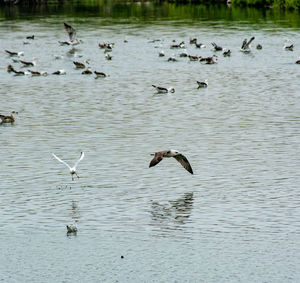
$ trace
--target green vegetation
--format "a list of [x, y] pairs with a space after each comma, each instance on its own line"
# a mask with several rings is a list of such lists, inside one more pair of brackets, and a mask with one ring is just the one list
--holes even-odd
[[[283, 8], [292, 9], [300, 8], [300, 0], [231, 0], [232, 5], [251, 6], [262, 7], [279, 8]], [[77, 4], [89, 6], [94, 6], [105, 3], [110, 2], [103, 0], [79, 0], [75, 1], [65, 0], [0, 0], [0, 5], [9, 4], [21, 5], [28, 4], [34, 5], [47, 4], [57, 4], [61, 5], [68, 4]], [[205, 4], [209, 5], [214, 4], [221, 4], [225, 5], [228, 0], [153, 0], [152, 2], [160, 3], [164, 2], [173, 3], [180, 3], [201, 4]], [[117, 0], [113, 2], [119, 3], [123, 2], [122, 0]], [[137, 2], [134, 0], [128, 0], [127, 2]], [[147, 1], [143, 0], [139, 2], [142, 3]]]
[[289, 9], [294, 8], [292, 9], [300, 8], [300, 0], [232, 0], [232, 4], [235, 5], [235, 4], [239, 5], [256, 6], [261, 6], [275, 8], [287, 8]]
[[[109, 19], [122, 19], [122, 22], [134, 22], [138, 19], [141, 21], [163, 21], [166, 19], [179, 20], [188, 24], [193, 22], [204, 21], [208, 24], [216, 19], [233, 22], [235, 21], [255, 23], [260, 25], [267, 21], [272, 21], [274, 25], [279, 26], [299, 28], [300, 24], [299, 10], [294, 8], [299, 6], [299, 0], [286, 0], [283, 6], [283, 0], [232, 0], [232, 4], [230, 8], [227, 7], [226, 0], [222, 0], [222, 4], [199, 4], [197, 0], [179, 0], [157, 1], [159, 0], [141, 2], [117, 0], [79, 0], [75, 1], [59, 0], [33, 0], [19, 0], [19, 4], [8, 4], [0, 6], [0, 19], [21, 19], [51, 15], [62, 15], [68, 17], [85, 18], [86, 21], [90, 17], [102, 17], [109, 21]], [[257, 9], [258, 2], [263, 2], [268, 4]], [[190, 1], [183, 3], [178, 3], [178, 1]]]

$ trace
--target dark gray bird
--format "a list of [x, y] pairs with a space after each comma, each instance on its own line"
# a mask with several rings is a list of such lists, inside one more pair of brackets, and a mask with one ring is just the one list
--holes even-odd
[[223, 56], [226, 57], [232, 56], [231, 55], [231, 51], [229, 48], [228, 50], [223, 52]]
[[213, 45], [215, 51], [221, 51], [224, 49], [222, 47], [217, 45], [217, 44], [213, 42], [214, 43], [210, 43]]
[[193, 171], [191, 166], [189, 162], [185, 156], [183, 154], [176, 150], [172, 150], [166, 150], [158, 152], [155, 153], [154, 156], [149, 165], [149, 167], [152, 167], [156, 165], [166, 157], [174, 157], [189, 173], [193, 174]]
[[197, 81], [198, 87], [199, 88], [206, 88], [208, 85], [208, 81], [206, 80], [204, 81]]
[[6, 50], [4, 51], [12, 57], [16, 56], [21, 57], [19, 56], [24, 56], [24, 52], [23, 51], [19, 52], [9, 51], [10, 50]]
[[105, 78], [103, 77], [107, 77], [107, 75], [106, 74], [102, 72], [94, 71], [95, 76], [96, 75], [95, 79], [99, 78], [100, 77]]

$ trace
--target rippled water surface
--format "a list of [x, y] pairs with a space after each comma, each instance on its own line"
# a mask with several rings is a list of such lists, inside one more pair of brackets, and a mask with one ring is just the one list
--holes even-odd
[[[50, 16], [29, 20], [1, 20], [0, 25], [0, 49], [1, 53], [0, 78], [0, 114], [9, 114], [12, 109], [19, 112], [13, 125], [0, 125], [1, 154], [0, 169], [0, 279], [6, 282], [293, 282], [300, 282], [300, 237], [299, 149], [300, 139], [299, 65], [294, 63], [300, 54], [299, 28], [282, 28], [271, 22], [258, 21], [258, 23], [213, 21], [195, 21], [187, 23], [170, 19], [145, 22], [138, 19], [130, 23], [105, 18], [91, 17], [85, 20], [60, 16]], [[10, 62], [18, 70], [26, 70], [4, 53], [5, 49], [24, 52], [23, 60], [38, 58], [37, 65], [31, 69], [51, 73], [59, 69], [66, 69], [66, 76], [49, 75], [44, 77], [16, 76], [5, 71]], [[232, 56], [228, 58], [219, 53], [217, 64], [207, 65], [177, 56], [183, 50], [169, 49], [174, 39], [178, 43], [185, 40], [187, 52], [192, 55], [212, 56], [211, 41], [232, 50]], [[152, 152], [171, 148], [185, 153], [193, 168], [194, 175], [188, 174], [175, 159], [166, 159], [154, 168], [148, 168]], [[63, 25], [64, 20], [74, 26], [83, 42], [73, 50], [67, 46], [59, 46], [58, 40], [68, 40]], [[79, 156], [81, 151], [85, 151], [85, 157], [78, 167], [79, 179], [72, 182], [67, 168], [52, 157], [51, 152], [72, 164]], [[83, 61], [90, 58], [90, 69], [108, 73], [108, 78], [94, 79], [94, 75], [82, 75], [80, 70], [75, 69], [72, 61]], [[98, 44], [105, 41], [114, 42], [111, 61], [107, 61]], [[251, 54], [239, 52], [242, 40], [256, 36]], [[175, 94], [156, 94], [152, 84], [175, 88]], [[66, 225], [78, 221], [78, 235], [66, 236]], [[294, 52], [283, 51], [284, 38], [291, 38], [295, 44]], [[189, 44], [189, 38], [194, 36], [208, 47], [200, 50]], [[196, 81], [208, 79], [208, 89], [197, 89]], [[167, 58], [174, 54], [179, 62], [168, 62]], [[29, 41], [24, 38], [33, 33], [36, 39]], [[158, 57], [159, 50], [164, 50], [166, 57]], [[262, 44], [263, 50], [254, 49], [257, 43]], [[55, 59], [54, 55], [62, 55], [63, 59]]]

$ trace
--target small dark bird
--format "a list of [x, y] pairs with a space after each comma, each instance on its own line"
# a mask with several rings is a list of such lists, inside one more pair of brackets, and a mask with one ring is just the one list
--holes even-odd
[[23, 51], [19, 52], [9, 51], [10, 50], [6, 50], [4, 51], [12, 57], [16, 56], [21, 57], [19, 56], [24, 56], [24, 52]]
[[35, 66], [36, 64], [36, 60], [35, 58], [32, 62], [28, 61], [19, 60], [19, 62], [23, 64], [24, 67]]
[[188, 55], [188, 56], [191, 62], [192, 61], [198, 61], [199, 59], [199, 57], [198, 56], [194, 56]]
[[206, 46], [204, 44], [200, 43], [195, 42], [197, 43], [195, 43], [196, 48], [205, 48]]
[[199, 60], [200, 62], [204, 62], [206, 64], [214, 64], [218, 62], [215, 61], [215, 57], [217, 60], [217, 57], [218, 56], [214, 55], [210, 57], [202, 57], [200, 56]]
[[103, 78], [108, 76], [106, 74], [102, 72], [94, 71], [95, 76], [96, 75], [95, 79], [99, 78], [99, 77]]
[[213, 42], [214, 43], [211, 43], [214, 48], [215, 51], [221, 51], [224, 49], [222, 47], [217, 45], [217, 44]]
[[190, 38], [189, 42], [191, 43], [189, 44], [196, 44], [197, 40], [197, 38]]
[[15, 71], [12, 65], [11, 64], [7, 66], [7, 72], [10, 73]]
[[85, 69], [87, 70], [82, 71], [81, 75], [82, 74], [89, 75], [93, 73], [90, 69], [90, 68]]
[[73, 61], [73, 63], [76, 67], [77, 68], [82, 69], [87, 68], [85, 67], [87, 66], [84, 64], [89, 62], [85, 61], [86, 62], [84, 63], [80, 63], [82, 62]]
[[52, 74], [57, 75], [65, 75], [66, 73], [66, 71], [62, 69], [63, 70], [58, 70], [52, 73]]
[[170, 62], [175, 62], [178, 60], [174, 57], [169, 57], [167, 61]]
[[223, 56], [226, 57], [232, 56], [231, 55], [231, 51], [229, 48], [228, 50], [223, 52]]
[[44, 72], [35, 71], [29, 70], [28, 70], [31, 74], [33, 76], [46, 76], [48, 73], [44, 71]]
[[204, 81], [197, 81], [198, 87], [199, 88], [206, 88], [208, 85], [208, 81], [206, 80]]
[[11, 115], [1, 115], [0, 113], [0, 124], [7, 123], [11, 123], [11, 124], [15, 122], [15, 118], [14, 118], [13, 114], [18, 114], [18, 112], [14, 111], [13, 112], [12, 110]]
[[181, 42], [178, 44], [174, 44], [170, 46], [171, 49], [184, 48], [185, 47], [184, 42], [183, 40], [182, 42]]

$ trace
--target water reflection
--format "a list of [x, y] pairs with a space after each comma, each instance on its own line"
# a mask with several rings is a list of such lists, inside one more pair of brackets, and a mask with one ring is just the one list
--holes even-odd
[[183, 225], [187, 223], [192, 211], [194, 201], [194, 197], [193, 192], [189, 192], [180, 197], [173, 201], [172, 200], [165, 203], [161, 203], [153, 201], [151, 205], [151, 213], [152, 217], [151, 218], [153, 221], [152, 225], [159, 228], [163, 231], [172, 230], [178, 230], [183, 228]]

